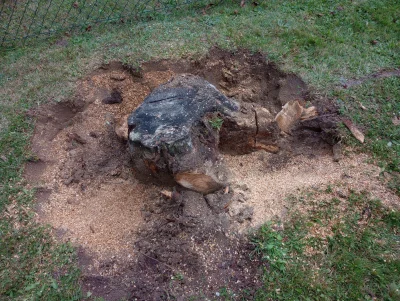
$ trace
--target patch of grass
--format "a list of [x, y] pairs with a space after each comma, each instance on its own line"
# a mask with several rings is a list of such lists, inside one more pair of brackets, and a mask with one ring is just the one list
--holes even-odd
[[3, 1], [0, 5], [0, 22], [3, 26], [0, 36], [0, 46], [20, 46], [38, 39], [44, 39], [52, 35], [56, 35], [52, 38], [59, 38], [66, 33], [71, 34], [87, 31], [91, 31], [94, 26], [99, 26], [105, 23], [115, 25], [115, 24], [141, 20], [150, 20], [164, 18], [169, 14], [184, 11], [188, 9], [207, 5], [208, 1], [165, 0], [151, 1], [125, 1], [119, 0], [111, 2], [104, 0], [71, 1], [56, 0], [46, 3], [44, 3], [39, 0], [26, 0], [28, 1], [10, 2]]
[[321, 206], [318, 201], [303, 201], [302, 206], [308, 209], [302, 213], [292, 212], [290, 219], [281, 225], [272, 223], [264, 225], [253, 240], [257, 253], [261, 255], [268, 265], [264, 272], [264, 288], [258, 292], [258, 300], [400, 300], [400, 255], [399, 250], [400, 236], [400, 216], [398, 211], [394, 211], [384, 208], [379, 201], [370, 199], [365, 194], [351, 194], [347, 200], [330, 199], [323, 201]]
[[346, 142], [354, 146], [358, 146], [360, 150], [368, 150], [376, 159], [382, 168], [382, 172], [391, 173], [388, 181], [390, 187], [400, 194], [400, 125], [398, 121], [400, 122], [400, 77], [392, 77], [371, 81], [367, 81], [360, 85], [346, 90], [339, 90], [335, 92], [336, 98], [342, 100], [342, 114], [349, 116], [365, 133], [366, 138], [366, 142], [362, 149], [355, 139], [349, 135], [346, 129], [344, 130]]
[[209, 125], [210, 123], [211, 127], [217, 130], [220, 130], [224, 121], [222, 118], [218, 117], [215, 117], [209, 120]]
[[[79, 277], [80, 273], [76, 263], [75, 251], [69, 244], [58, 244], [54, 242], [48, 228], [41, 226], [34, 222], [35, 216], [31, 207], [34, 191], [26, 188], [20, 181], [21, 177], [21, 166], [29, 155], [26, 146], [32, 131], [32, 125], [21, 115], [11, 111], [3, 110], [8, 122], [8, 128], [0, 134], [0, 148], [2, 156], [0, 160], [0, 290], [1, 300], [80, 300]], [[19, 108], [23, 108], [23, 104], [19, 104]]]
[[0, 296], [2, 296], [2, 300], [81, 300], [81, 295], [79, 287], [77, 285], [80, 273], [75, 261], [75, 250], [69, 244], [55, 244], [48, 229], [37, 226], [24, 208], [24, 207], [13, 204], [7, 206], [5, 213], [0, 222], [0, 230], [2, 242], [0, 246], [0, 264], [1, 268], [0, 277]]

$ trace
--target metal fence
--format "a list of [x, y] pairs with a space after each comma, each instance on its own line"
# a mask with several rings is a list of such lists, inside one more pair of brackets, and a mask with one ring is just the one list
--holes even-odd
[[108, 0], [0, 0], [0, 48], [26, 44], [27, 41], [36, 40], [39, 38], [52, 36], [57, 33], [63, 32], [68, 33], [80, 31], [90, 31], [94, 26], [105, 23], [121, 23], [157, 17], [157, 15], [179, 10], [186, 9], [190, 6], [204, 6], [211, 1], [188, 0], [116, 0], [112, 1]]

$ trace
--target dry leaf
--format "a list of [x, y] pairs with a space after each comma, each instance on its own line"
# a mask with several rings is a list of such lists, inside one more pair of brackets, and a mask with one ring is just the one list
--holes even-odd
[[241, 0], [240, 6], [243, 7], [245, 6], [246, 1], [245, 0]]
[[364, 134], [354, 125], [352, 121], [348, 119], [344, 119], [343, 122], [348, 128], [356, 139], [360, 141], [362, 143], [364, 143]]

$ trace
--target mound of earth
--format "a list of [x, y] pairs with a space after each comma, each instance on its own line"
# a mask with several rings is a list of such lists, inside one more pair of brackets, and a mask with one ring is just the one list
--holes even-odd
[[[250, 300], [262, 283], [259, 276], [265, 264], [255, 256], [249, 257], [254, 247], [245, 234], [269, 220], [284, 217], [288, 205], [287, 196], [302, 189], [316, 189], [335, 182], [342, 187], [339, 194], [346, 194], [348, 189], [361, 190], [366, 187], [384, 201], [396, 198], [385, 190], [378, 180], [379, 169], [366, 163], [366, 155], [346, 155], [338, 162], [334, 162], [332, 146], [335, 142], [336, 110], [327, 100], [317, 98], [309, 93], [306, 84], [296, 75], [283, 73], [261, 54], [252, 54], [246, 51], [229, 52], [214, 48], [203, 59], [166, 60], [144, 63], [139, 69], [116, 62], [104, 65], [80, 81], [75, 97], [68, 102], [44, 105], [28, 112], [37, 120], [32, 142], [32, 160], [26, 165], [25, 178], [29, 184], [37, 189], [37, 209], [39, 221], [51, 225], [60, 240], [72, 242], [79, 250], [79, 260], [83, 270], [82, 285], [84, 290], [107, 300], [179, 300], [218, 299], [216, 293], [223, 288], [235, 292], [235, 299]], [[224, 163], [230, 173], [230, 184], [220, 191], [205, 196], [174, 184], [162, 186], [151, 179], [144, 181], [133, 167], [125, 138], [127, 116], [140, 105], [153, 89], [180, 73], [190, 73], [206, 79], [225, 95], [233, 98], [251, 110], [252, 105], [264, 107], [275, 116], [287, 102], [296, 101], [304, 106], [314, 105], [320, 116], [296, 124], [289, 134], [280, 132], [279, 152], [253, 147], [249, 150], [230, 152], [236, 141], [228, 138], [219, 142]], [[226, 120], [221, 129], [226, 138], [234, 129]]]

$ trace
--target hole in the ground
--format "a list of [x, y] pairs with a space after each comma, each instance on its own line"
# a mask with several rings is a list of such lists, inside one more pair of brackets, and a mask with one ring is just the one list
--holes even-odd
[[[40, 203], [39, 217], [42, 222], [51, 224], [62, 239], [71, 241], [81, 247], [80, 255], [84, 269], [84, 288], [108, 300], [116, 300], [122, 297], [141, 300], [158, 300], [168, 295], [186, 297], [200, 293], [201, 287], [209, 297], [221, 287], [240, 289], [237, 285], [255, 289], [260, 284], [257, 279], [258, 261], [247, 256], [249, 250], [244, 237], [237, 234], [276, 216], [285, 215], [286, 195], [302, 187], [322, 184], [340, 177], [341, 169], [332, 162], [332, 146], [335, 142], [335, 110], [327, 101], [313, 98], [303, 81], [295, 75], [283, 73], [262, 55], [243, 51], [230, 52], [214, 48], [205, 58], [175, 61], [167, 60], [145, 63], [138, 69], [119, 63], [104, 65], [80, 82], [75, 99], [65, 103], [46, 105], [31, 111], [37, 121], [31, 148], [37, 159], [38, 168], [28, 166], [27, 178], [31, 184], [46, 192], [46, 196], [38, 198]], [[228, 188], [206, 196], [179, 188], [173, 189], [139, 181], [137, 171], [133, 170], [126, 141], [128, 131], [127, 116], [140, 105], [144, 98], [155, 88], [180, 73], [189, 73], [203, 77], [226, 95], [244, 103], [242, 114], [248, 114], [253, 122], [247, 131], [226, 119], [222, 125], [220, 145], [224, 161], [230, 172], [230, 184]], [[290, 134], [280, 134], [270, 137], [263, 124], [263, 112], [253, 108], [263, 108], [274, 117], [289, 101], [297, 101], [301, 106], [314, 105], [319, 113], [317, 117], [296, 123]], [[175, 281], [171, 287], [171, 275], [184, 274], [184, 280]], [[264, 144], [271, 140], [275, 144]]]

